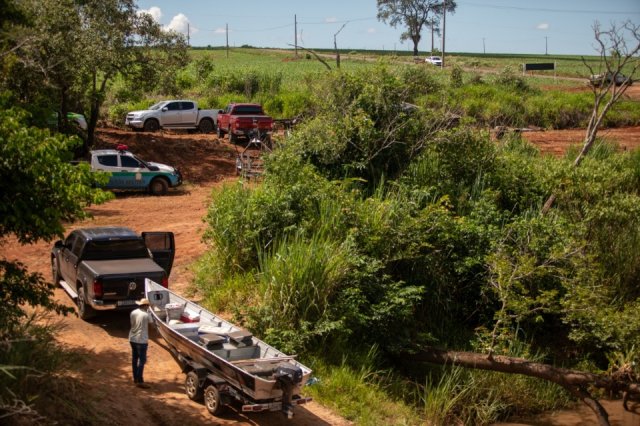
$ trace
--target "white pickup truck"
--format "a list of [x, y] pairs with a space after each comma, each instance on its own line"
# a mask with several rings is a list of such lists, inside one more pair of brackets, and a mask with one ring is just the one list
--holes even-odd
[[167, 129], [184, 129], [191, 130], [196, 129], [204, 133], [209, 133], [215, 130], [216, 126], [218, 110], [205, 110], [199, 109], [196, 102], [189, 100], [167, 100], [156, 103], [147, 110], [135, 111], [127, 113], [125, 121], [125, 125], [135, 130], [141, 130], [152, 132], [159, 130], [160, 128]]

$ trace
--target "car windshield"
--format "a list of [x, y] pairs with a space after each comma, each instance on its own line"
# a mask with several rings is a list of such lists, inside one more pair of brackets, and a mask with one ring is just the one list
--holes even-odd
[[135, 258], [149, 258], [149, 253], [143, 239], [125, 239], [123, 240], [101, 240], [88, 242], [85, 248], [83, 259], [88, 260], [111, 260]]
[[149, 106], [149, 110], [158, 110], [162, 108], [168, 102], [164, 101], [163, 102], [159, 102], [155, 104], [150, 107]]

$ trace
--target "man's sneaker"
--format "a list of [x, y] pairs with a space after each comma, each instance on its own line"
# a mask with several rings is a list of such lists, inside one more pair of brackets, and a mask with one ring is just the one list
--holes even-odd
[[150, 385], [146, 383], [142, 382], [140, 382], [135, 385], [140, 388], [149, 389], [150, 387]]

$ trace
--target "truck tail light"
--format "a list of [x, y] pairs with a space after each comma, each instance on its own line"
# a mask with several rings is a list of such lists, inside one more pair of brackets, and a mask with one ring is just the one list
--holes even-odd
[[168, 288], [168, 277], [164, 276], [166, 277], [163, 277], [161, 285], [166, 288]]
[[103, 286], [101, 281], [99, 280], [95, 280], [93, 283], [93, 290], [95, 297], [103, 297]]

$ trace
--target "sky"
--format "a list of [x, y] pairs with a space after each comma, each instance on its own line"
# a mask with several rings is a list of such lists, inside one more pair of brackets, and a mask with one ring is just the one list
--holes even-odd
[[[363, 49], [397, 51], [411, 51], [414, 45], [409, 41], [400, 41], [401, 27], [394, 28], [377, 19], [377, 0], [244, 0], [240, 2], [216, 0], [137, 0], [138, 8], [151, 14], [157, 22], [170, 29], [189, 35], [191, 46], [225, 46], [228, 27], [229, 46], [234, 47], [249, 45], [257, 47], [291, 48], [296, 36], [299, 45], [308, 48], [333, 48], [335, 33], [339, 49]], [[493, 53], [558, 54], [597, 55], [593, 27], [598, 21], [603, 29], [627, 20], [640, 25], [640, 0], [457, 0], [457, 12], [446, 15], [445, 52]], [[432, 44], [431, 31], [424, 29], [419, 46], [420, 53], [430, 52]], [[441, 49], [442, 39], [435, 34], [434, 47]]]

